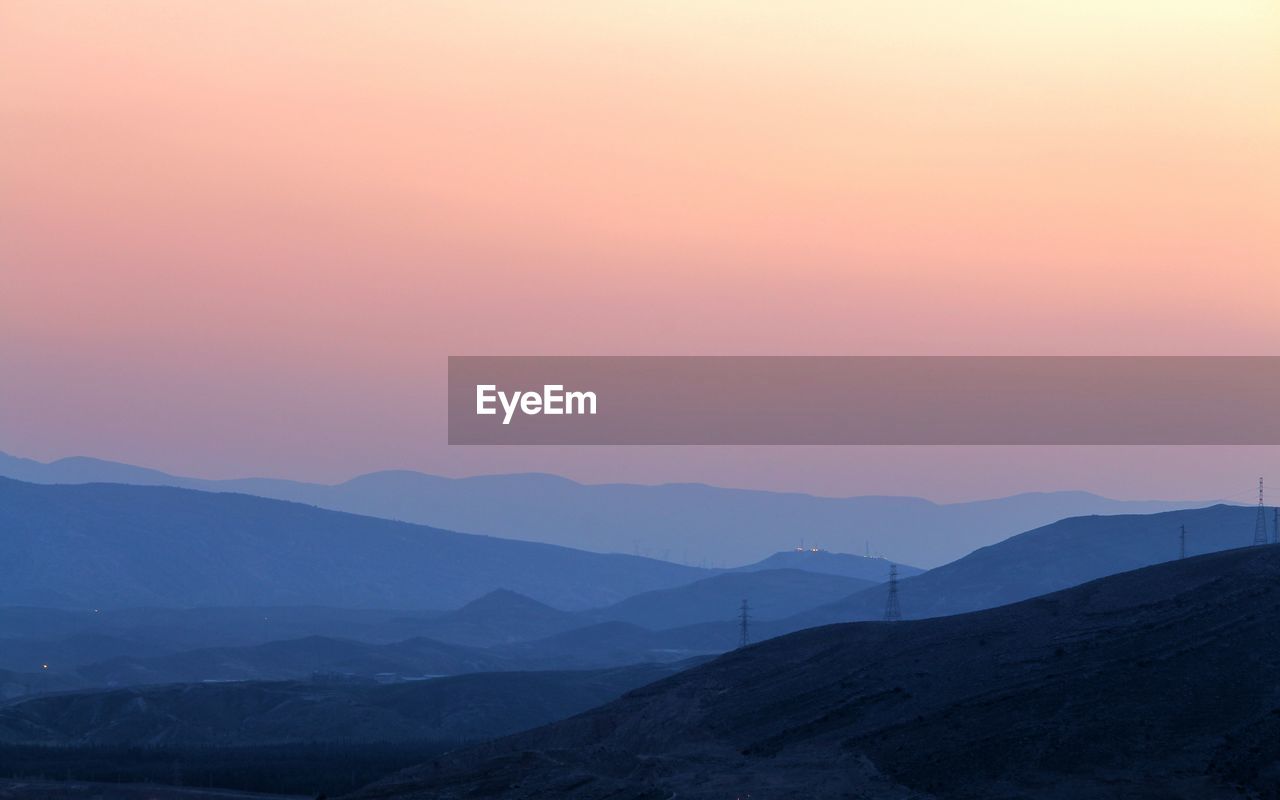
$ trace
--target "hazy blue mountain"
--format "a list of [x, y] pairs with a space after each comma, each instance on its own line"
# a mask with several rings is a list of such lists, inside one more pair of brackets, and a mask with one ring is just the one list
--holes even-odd
[[0, 668], [21, 672], [40, 672], [47, 664], [59, 675], [67, 670], [96, 662], [124, 656], [153, 656], [171, 653], [178, 649], [148, 642], [106, 635], [81, 633], [57, 638], [0, 638]]
[[244, 495], [118, 484], [38, 485], [0, 478], [0, 604], [83, 609], [137, 607], [316, 605], [374, 608], [451, 608], [504, 587], [565, 610], [599, 607], [643, 591], [684, 584], [708, 575], [705, 571], [651, 559], [585, 552], [557, 546], [458, 533]]
[[176, 485], [187, 480], [156, 470], [88, 457], [70, 457], [47, 463], [14, 456], [0, 452], [0, 476], [33, 483], [84, 483], [103, 482], [145, 485]]
[[243, 647], [207, 648], [149, 657], [126, 656], [82, 666], [74, 672], [91, 686], [128, 686], [170, 683], [195, 683], [209, 681], [307, 680], [316, 673], [347, 674], [369, 678], [384, 673], [405, 677], [438, 676], [505, 669], [507, 665], [503, 659], [486, 651], [419, 638], [388, 644], [374, 644], [315, 636]]
[[1117, 501], [1082, 492], [1035, 493], [979, 502], [939, 504], [912, 497], [829, 497], [720, 488], [697, 484], [638, 485], [620, 484], [585, 485], [552, 475], [520, 474], [451, 479], [407, 471], [374, 472], [334, 486], [267, 479], [208, 481], [172, 476], [146, 469], [87, 458], [64, 459], [47, 464], [0, 455], [0, 474], [40, 483], [114, 482], [173, 485], [212, 491], [234, 491], [461, 531], [550, 543], [600, 552], [640, 553], [660, 559], [712, 566], [730, 566], [754, 562], [804, 541], [810, 545], [850, 553], [863, 552], [866, 547], [893, 560], [928, 567], [952, 561], [975, 549], [1062, 518], [1092, 514], [1148, 513], [1199, 506], [1205, 503]]
[[[1208, 508], [1146, 515], [1091, 516], [1065, 519], [978, 550], [954, 562], [899, 582], [899, 601], [904, 618], [919, 618], [955, 614], [998, 606], [1084, 583], [1093, 579], [1178, 558], [1180, 527], [1187, 527], [1187, 554], [1194, 555], [1246, 546], [1252, 542], [1257, 511], [1247, 507], [1219, 505]], [[788, 622], [791, 629], [834, 622], [880, 619], [884, 612], [887, 588], [880, 585], [813, 611], [803, 612]], [[1265, 511], [1269, 522], [1273, 511]]]
[[1280, 790], [1280, 715], [1276, 711], [1275, 675], [1280, 666], [1280, 637], [1274, 636], [1275, 610], [1280, 604], [1280, 547], [1266, 546], [1213, 554], [1127, 572], [1044, 597], [972, 614], [897, 623], [854, 623], [808, 630], [743, 649], [631, 692], [614, 702], [564, 721], [440, 757], [365, 788], [359, 798], [438, 798], [478, 796], [488, 787], [511, 786], [505, 797], [611, 798], [674, 797], [691, 800], [752, 796], [786, 800], [950, 798], [1182, 798], [1270, 797]]
[[75, 612], [58, 609], [0, 608], [0, 669], [29, 670], [46, 663], [61, 671], [119, 656], [159, 656], [188, 650], [248, 646], [316, 636], [385, 645], [413, 638], [429, 638], [445, 643], [481, 647], [540, 638], [591, 623], [591, 618], [557, 610], [511, 591], [497, 590], [453, 612], [422, 612], [373, 609], [346, 609], [315, 607], [266, 607], [171, 609], [146, 608]]
[[657, 632], [628, 622], [610, 621], [577, 628], [544, 638], [494, 647], [483, 652], [501, 659], [508, 669], [545, 670], [609, 668], [639, 663], [669, 663], [721, 653], [737, 644], [737, 622], [706, 623]]
[[753, 619], [779, 619], [832, 602], [873, 585], [872, 581], [794, 569], [767, 570], [727, 573], [704, 579], [684, 586], [642, 593], [600, 610], [588, 613], [596, 619], [620, 621], [655, 630], [680, 627], [706, 622], [737, 622], [743, 599], [749, 602], [749, 616]]
[[[884, 558], [862, 556], [846, 553], [836, 553], [814, 548], [797, 548], [792, 550], [780, 551], [758, 562], [737, 568], [739, 572], [786, 569], [798, 570], [856, 578], [877, 583], [888, 581], [891, 562]], [[899, 576], [904, 577], [919, 574], [925, 570], [905, 564], [897, 564]]]
[[85, 687], [88, 683], [73, 673], [58, 675], [51, 675], [37, 668], [32, 671], [14, 671], [0, 668], [0, 702], [32, 695], [71, 690]]
[[0, 742], [60, 746], [247, 746], [291, 742], [376, 742], [442, 740], [451, 741], [488, 739], [545, 724], [608, 702], [629, 690], [667, 676], [688, 665], [645, 665], [593, 671], [483, 673], [386, 685], [365, 681], [310, 681], [183, 684], [61, 694], [25, 700], [0, 708]]
[[[10, 643], [69, 642], [102, 637], [128, 641], [136, 647], [158, 648], [169, 651], [220, 646], [240, 646], [315, 635], [384, 643], [427, 635], [433, 621], [448, 612], [371, 609], [349, 609], [309, 606], [273, 606], [269, 607], [141, 608], [78, 610], [0, 606], [0, 638]], [[11, 647], [7, 652], [0, 649], [0, 662], [13, 655]], [[63, 659], [39, 658], [44, 662]]]
[[320, 672], [370, 679], [384, 672], [405, 678], [501, 671], [583, 670], [620, 667], [642, 663], [670, 663], [723, 652], [737, 644], [737, 623], [707, 623], [659, 632], [622, 622], [594, 623], [541, 638], [482, 647], [446, 643], [420, 637], [392, 643], [374, 643], [315, 636], [243, 646], [198, 648], [156, 655], [122, 655], [88, 663], [52, 663], [46, 674], [56, 688], [133, 686], [214, 681], [264, 681], [305, 680]]
[[444, 642], [482, 647], [541, 638], [584, 626], [588, 622], [580, 615], [558, 610], [523, 595], [506, 590], [496, 590], [454, 611], [448, 612], [421, 625], [422, 635]]

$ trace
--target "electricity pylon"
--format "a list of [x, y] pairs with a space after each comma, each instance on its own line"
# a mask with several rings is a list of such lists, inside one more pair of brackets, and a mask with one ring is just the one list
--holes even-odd
[[890, 622], [899, 621], [901, 617], [898, 594], [898, 570], [896, 564], [890, 564], [890, 571], [888, 593], [884, 616], [884, 620]]
[[1253, 544], [1256, 545], [1263, 545], [1268, 543], [1267, 526], [1265, 518], [1263, 487], [1263, 479], [1259, 477], [1259, 500]]

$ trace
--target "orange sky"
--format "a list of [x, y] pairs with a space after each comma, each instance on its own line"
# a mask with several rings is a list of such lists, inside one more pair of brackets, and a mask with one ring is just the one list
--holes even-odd
[[[0, 449], [41, 459], [82, 452], [206, 475], [261, 473], [328, 479], [393, 465], [455, 473], [539, 468], [592, 479], [692, 479], [828, 491], [903, 491], [953, 497], [1068, 484], [1119, 494], [1190, 494], [1227, 469], [1252, 473], [1273, 451], [1199, 453], [1195, 476], [1143, 475], [1148, 454], [893, 451], [678, 451], [452, 450], [444, 446], [443, 363], [447, 354], [861, 354], [938, 353], [1277, 354], [1280, 319], [1280, 6], [1270, 0], [867, 2], [426, 3], [418, 2], [3, 2], [0, 15]], [[973, 458], [983, 467], [957, 483], [954, 467]]]

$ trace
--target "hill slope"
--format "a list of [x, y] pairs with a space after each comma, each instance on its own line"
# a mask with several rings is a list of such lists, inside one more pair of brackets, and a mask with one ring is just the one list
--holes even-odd
[[505, 798], [724, 798], [991, 798], [1212, 798], [1273, 795], [1280, 790], [1280, 697], [1274, 676], [1280, 667], [1280, 639], [1273, 631], [1280, 606], [1280, 547], [1270, 546], [1224, 552], [1133, 571], [1025, 602], [973, 614], [898, 623], [855, 623], [808, 630], [750, 647], [625, 695], [614, 703], [547, 727], [446, 756], [363, 790], [360, 798], [458, 798], [488, 791]]
[[221, 481], [198, 480], [91, 458], [67, 458], [47, 464], [0, 454], [0, 474], [38, 483], [114, 482], [179, 486], [210, 491], [231, 491], [306, 503], [327, 508], [483, 534], [545, 542], [601, 552], [640, 552], [695, 564], [711, 560], [718, 566], [755, 562], [802, 539], [835, 551], [861, 552], [867, 544], [897, 561], [929, 567], [954, 560], [977, 548], [1065, 517], [1093, 514], [1147, 513], [1201, 506], [1205, 503], [1117, 501], [1083, 492], [1033, 493], [976, 502], [938, 504], [914, 497], [819, 497], [805, 494], [729, 489], [697, 484], [636, 485], [630, 484], [586, 485], [548, 474], [497, 475], [455, 479], [408, 471], [373, 472], [334, 486], [256, 478]]
[[[1147, 515], [1092, 516], [1065, 519], [981, 549], [954, 562], [900, 582], [900, 603], [904, 618], [933, 617], [995, 607], [1073, 586], [1116, 573], [1178, 558], [1180, 525], [1187, 526], [1187, 554], [1194, 555], [1241, 547], [1251, 543], [1256, 516], [1255, 508], [1219, 505], [1208, 508]], [[789, 620], [788, 630], [835, 622], [881, 619], [885, 608], [886, 587], [876, 587]]]
[[504, 587], [565, 610], [598, 607], [643, 591], [680, 585], [707, 575], [706, 571], [638, 557], [583, 552], [557, 546], [470, 535], [237, 494], [216, 494], [182, 489], [109, 484], [39, 485], [0, 479], [0, 604], [58, 607], [326, 605], [371, 608], [452, 608]]
[[[450, 613], [428, 610], [352, 609], [312, 606], [242, 606], [238, 607], [89, 609], [79, 610], [0, 606], [0, 638], [12, 642], [62, 641], [90, 637], [108, 637], [137, 643], [141, 649], [158, 648], [173, 651], [203, 647], [240, 646], [315, 635], [385, 643], [428, 635], [434, 621]], [[0, 666], [14, 653], [0, 650]]]
[[265, 681], [309, 679], [316, 672], [346, 674], [370, 678], [384, 672], [411, 678], [426, 675], [450, 675], [510, 668], [505, 659], [486, 651], [417, 638], [389, 644], [373, 644], [315, 636], [242, 647], [206, 648], [148, 657], [124, 656], [80, 666], [71, 671], [89, 686], [117, 686], [214, 681]]
[[290, 742], [326, 742], [454, 741], [490, 738], [545, 724], [615, 699], [623, 692], [674, 673], [680, 666], [645, 665], [588, 672], [530, 672], [486, 673], [388, 685], [347, 682], [307, 682], [187, 684], [46, 696], [0, 707], [0, 742], [60, 746], [249, 746]]
[[422, 635], [442, 642], [479, 647], [485, 647], [546, 637], [584, 626], [587, 622], [579, 615], [558, 610], [523, 595], [500, 588], [459, 608], [421, 624]]
[[709, 622], [733, 621], [738, 617], [741, 600], [747, 599], [752, 619], [777, 619], [825, 604], [871, 586], [871, 581], [793, 569], [777, 569], [728, 573], [704, 579], [684, 586], [642, 593], [590, 614], [597, 619], [621, 621], [656, 630]]

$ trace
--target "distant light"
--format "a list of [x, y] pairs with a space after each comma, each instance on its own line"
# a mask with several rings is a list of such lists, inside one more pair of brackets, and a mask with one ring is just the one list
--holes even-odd
[[46, 670], [50, 667], [49, 666], [46, 662], [46, 664], [42, 664], [42, 669]]

